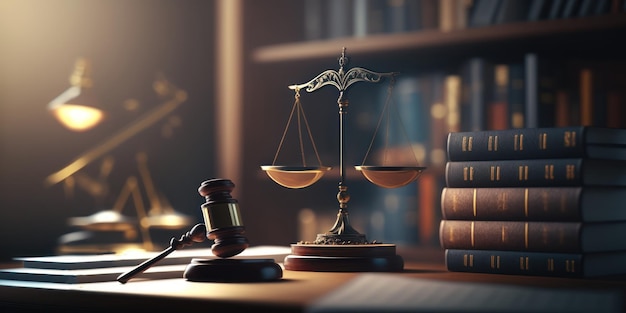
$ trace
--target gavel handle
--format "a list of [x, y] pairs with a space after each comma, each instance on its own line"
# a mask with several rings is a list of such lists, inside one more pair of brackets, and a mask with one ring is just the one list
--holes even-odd
[[204, 223], [200, 223], [195, 225], [192, 229], [183, 235], [180, 239], [176, 239], [175, 237], [171, 238], [169, 247], [156, 256], [143, 262], [131, 270], [118, 276], [117, 281], [124, 284], [133, 277], [138, 274], [141, 273], [177, 249], [187, 245], [191, 245], [195, 242], [203, 242], [206, 238], [206, 227]]
[[171, 253], [176, 250], [172, 245], [158, 255], [152, 258], [145, 261], [134, 268], [118, 276], [117, 281], [124, 284], [129, 280], [138, 274], [143, 272], [157, 262], [164, 258]]

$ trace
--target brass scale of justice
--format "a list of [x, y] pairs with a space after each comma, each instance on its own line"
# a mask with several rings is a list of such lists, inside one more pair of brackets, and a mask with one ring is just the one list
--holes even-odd
[[[312, 185], [333, 168], [322, 164], [300, 101], [300, 91], [314, 92], [324, 86], [331, 85], [338, 89], [339, 123], [340, 139], [339, 164], [340, 178], [337, 197], [339, 210], [335, 224], [328, 232], [318, 235], [313, 243], [301, 242], [291, 245], [291, 254], [284, 258], [284, 268], [288, 270], [330, 272], [390, 272], [403, 270], [404, 264], [402, 257], [396, 254], [396, 246], [392, 244], [369, 242], [364, 234], [360, 233], [350, 225], [347, 208], [350, 197], [347, 190], [344, 154], [345, 146], [344, 127], [348, 104], [346, 93], [350, 86], [358, 82], [380, 83], [385, 78], [389, 79], [389, 86], [383, 110], [362, 165], [355, 166], [371, 183], [384, 188], [399, 188], [415, 181], [426, 168], [419, 165], [414, 153], [415, 166], [370, 165], [365, 165], [384, 116], [389, 124], [390, 107], [394, 104], [392, 93], [397, 72], [380, 73], [357, 67], [345, 71], [344, 67], [348, 61], [344, 47], [339, 62], [339, 70], [325, 70], [307, 83], [289, 86], [295, 93], [295, 101], [272, 165], [262, 165], [261, 169], [276, 183], [289, 189], [301, 189]], [[229, 180], [220, 178], [204, 181], [198, 190], [208, 201], [202, 205], [205, 224], [200, 223], [178, 239], [172, 237], [169, 248], [118, 277], [119, 282], [124, 283], [147, 269], [177, 249], [209, 238], [214, 240], [212, 251], [219, 259], [194, 259], [186, 269], [183, 277], [190, 281], [219, 282], [272, 281], [282, 278], [282, 269], [271, 259], [231, 259], [249, 246], [244, 234], [244, 227], [238, 223], [224, 227], [213, 227], [221, 221], [235, 219], [240, 222], [240, 214], [237, 201], [229, 195], [235, 185]], [[318, 161], [319, 166], [306, 166], [301, 134], [299, 138], [303, 166], [275, 165], [294, 113], [297, 112], [299, 128], [302, 117]], [[400, 127], [405, 130], [397, 116]], [[405, 131], [406, 140], [410, 143], [408, 136]]]
[[[345, 122], [349, 101], [347, 97], [348, 88], [358, 82], [378, 83], [387, 78], [389, 82], [385, 103], [369, 147], [362, 164], [354, 167], [371, 183], [384, 188], [398, 188], [415, 181], [426, 168], [419, 165], [417, 158], [411, 147], [415, 163], [409, 166], [394, 166], [386, 165], [386, 152], [388, 143], [385, 138], [382, 165], [365, 165], [381, 126], [384, 117], [386, 117], [387, 133], [389, 129], [390, 117], [394, 108], [393, 89], [397, 72], [379, 73], [358, 66], [345, 71], [344, 67], [349, 62], [344, 47], [339, 62], [339, 70], [326, 70], [304, 84], [292, 85], [288, 87], [295, 91], [295, 99], [291, 114], [272, 164], [260, 166], [274, 182], [287, 188], [305, 188], [317, 182], [331, 167], [322, 165], [300, 100], [300, 91], [304, 90], [310, 93], [328, 85], [334, 86], [340, 91], [337, 102], [339, 110], [339, 134], [340, 138], [339, 163], [340, 178], [337, 197], [339, 208], [336, 221], [330, 230], [317, 236], [313, 243], [301, 242], [291, 245], [291, 253], [284, 260], [285, 269], [309, 271], [398, 271], [403, 269], [403, 258], [397, 254], [395, 245], [367, 241], [366, 236], [353, 228], [349, 223], [348, 204], [350, 197], [346, 183], [346, 171], [344, 153], [346, 144], [345, 135]], [[279, 154], [295, 110], [297, 113], [299, 125], [302, 117], [317, 159], [319, 166], [306, 166], [301, 135], [300, 142], [303, 166], [274, 165]], [[403, 126], [399, 115], [395, 115], [408, 145], [410, 140]], [[385, 133], [386, 138], [390, 135]]]

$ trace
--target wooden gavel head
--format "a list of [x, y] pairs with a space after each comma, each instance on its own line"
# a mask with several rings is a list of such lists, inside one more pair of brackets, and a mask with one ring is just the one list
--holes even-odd
[[245, 229], [243, 225], [238, 203], [236, 199], [232, 198], [231, 193], [235, 186], [233, 182], [227, 179], [221, 179], [217, 178], [203, 181], [198, 189], [199, 194], [205, 197], [206, 201], [201, 207], [206, 228], [206, 237], [214, 242], [212, 246], [212, 253], [218, 257], [222, 258], [226, 258], [234, 256], [245, 250], [249, 245], [248, 239], [244, 235]]

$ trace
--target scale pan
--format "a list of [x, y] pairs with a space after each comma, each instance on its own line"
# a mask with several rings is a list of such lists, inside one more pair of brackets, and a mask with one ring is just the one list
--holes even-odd
[[89, 230], [100, 231], [124, 231], [135, 228], [136, 221], [134, 219], [124, 216], [117, 211], [109, 210], [104, 210], [88, 216], [70, 218], [70, 225], [81, 227]]
[[412, 167], [390, 166], [355, 166], [356, 170], [361, 171], [364, 176], [371, 182], [381, 187], [388, 188], [396, 188], [404, 186], [414, 181], [426, 167]]
[[141, 225], [147, 228], [152, 227], [166, 229], [177, 229], [181, 227], [191, 225], [192, 221], [190, 217], [184, 215], [176, 212], [171, 213], [159, 214], [150, 215], [141, 219], [140, 221]]
[[266, 165], [261, 167], [274, 182], [284, 187], [295, 189], [307, 187], [315, 183], [324, 175], [326, 171], [330, 170], [332, 167], [321, 166], [317, 167], [280, 166], [273, 166]]

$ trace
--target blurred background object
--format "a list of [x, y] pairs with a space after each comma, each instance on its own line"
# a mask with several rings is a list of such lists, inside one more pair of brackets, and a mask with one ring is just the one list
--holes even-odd
[[[166, 246], [173, 232], [153, 227], [163, 222], [164, 217], [182, 218], [176, 224], [202, 221], [196, 189], [198, 182], [213, 174], [213, 93], [214, 1], [151, 1], [9, 0], [0, 2], [0, 157], [0, 234], [6, 238], [20, 238], [2, 243], [0, 258], [7, 260], [16, 256], [55, 254], [60, 247], [78, 248], [68, 243], [102, 243], [95, 234], [73, 218], [111, 216], [97, 214], [111, 209], [128, 189], [131, 196], [118, 210], [134, 228], [105, 236], [106, 242], [125, 240], [142, 248], [146, 247], [141, 230], [149, 227], [152, 241]], [[70, 104], [82, 99], [81, 104], [89, 104], [103, 110], [106, 115], [95, 127], [79, 126], [67, 128], [55, 118]], [[117, 143], [115, 150], [101, 147], [129, 129], [137, 122], [146, 124], [141, 131]], [[168, 83], [185, 91], [183, 100], [170, 93], [162, 96], [163, 85], [153, 85], [160, 77], [167, 78]], [[146, 121], [162, 104], [173, 100], [181, 103], [152, 121]], [[74, 159], [80, 170], [67, 171], [54, 177]], [[133, 193], [145, 204], [145, 214], [139, 214]], [[68, 77], [74, 67], [68, 88]]]

